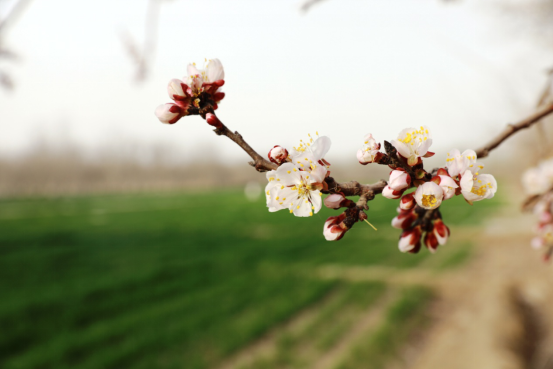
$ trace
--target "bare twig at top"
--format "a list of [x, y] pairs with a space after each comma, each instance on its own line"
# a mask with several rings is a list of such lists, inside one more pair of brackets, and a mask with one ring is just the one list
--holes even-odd
[[306, 0], [301, 7], [301, 9], [303, 12], [307, 12], [313, 6], [325, 0]]
[[519, 122], [515, 124], [510, 124], [506, 127], [504, 131], [500, 133], [497, 137], [493, 139], [487, 144], [476, 151], [477, 157], [479, 158], [483, 158], [488, 156], [489, 152], [497, 147], [508, 138], [520, 130], [528, 128], [553, 112], [553, 104], [549, 104], [540, 109], [536, 112], [528, 117]]

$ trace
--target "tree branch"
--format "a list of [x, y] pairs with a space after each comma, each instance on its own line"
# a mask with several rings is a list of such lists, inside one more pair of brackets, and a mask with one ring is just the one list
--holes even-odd
[[486, 145], [476, 151], [477, 157], [480, 158], [484, 158], [488, 156], [489, 152], [497, 147], [504, 141], [519, 130], [525, 129], [538, 122], [543, 118], [552, 113], [553, 113], [553, 104], [549, 104], [542, 108], [532, 115], [521, 121], [515, 124], [509, 124], [506, 129], [495, 138]]
[[387, 184], [386, 180], [381, 180], [377, 183], [365, 185], [360, 183], [356, 181], [352, 181], [343, 183], [339, 183], [335, 181], [333, 177], [327, 177], [325, 180], [328, 186], [328, 190], [323, 190], [322, 193], [341, 193], [345, 196], [362, 196], [365, 200], [365, 201], [374, 199], [375, 195], [381, 193]]
[[214, 130], [217, 135], [222, 135], [226, 136], [233, 141], [245, 151], [254, 161], [248, 163], [254, 167], [257, 171], [262, 172], [273, 170], [275, 170], [279, 167], [274, 163], [270, 162], [257, 153], [242, 137], [237, 131], [233, 132], [228, 129], [225, 125], [221, 123], [221, 127]]

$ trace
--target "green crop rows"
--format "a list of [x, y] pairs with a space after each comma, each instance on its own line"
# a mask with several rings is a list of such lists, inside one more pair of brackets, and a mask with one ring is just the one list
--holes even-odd
[[[287, 212], [268, 213], [262, 199], [254, 203], [247, 201], [241, 191], [229, 189], [210, 193], [173, 193], [99, 196], [47, 199], [6, 199], [0, 201], [0, 329], [0, 367], [5, 369], [26, 368], [175, 368], [198, 369], [215, 367], [276, 327], [284, 325], [301, 312], [314, 309], [318, 314], [302, 331], [282, 334], [278, 339], [276, 353], [252, 365], [257, 368], [308, 367], [310, 360], [335, 346], [365, 310], [388, 289], [386, 283], [327, 280], [316, 277], [314, 270], [320, 265], [365, 266], [376, 265], [405, 269], [417, 267], [431, 256], [424, 250], [418, 255], [402, 255], [397, 249], [398, 231], [389, 226], [398, 202], [380, 198], [370, 203], [369, 221], [378, 228], [377, 233], [365, 224], [357, 224], [341, 242], [326, 242], [322, 235], [323, 220], [338, 212], [325, 209], [311, 218], [296, 218]], [[470, 206], [455, 198], [444, 204], [444, 218], [455, 236], [456, 228], [476, 224], [493, 211], [497, 201]], [[413, 305], [411, 311], [428, 301], [430, 294], [420, 291], [414, 295], [410, 292], [397, 303], [383, 326], [369, 342], [390, 339], [386, 332], [390, 324], [401, 319], [402, 305]], [[454, 241], [438, 251], [444, 254], [446, 263], [456, 264], [455, 260], [467, 257]], [[349, 368], [358, 358], [360, 350], [353, 350], [352, 359], [344, 364]]]

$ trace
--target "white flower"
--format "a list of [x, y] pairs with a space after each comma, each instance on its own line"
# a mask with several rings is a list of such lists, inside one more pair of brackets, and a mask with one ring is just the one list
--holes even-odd
[[208, 65], [203, 69], [198, 69], [195, 63], [189, 64], [186, 70], [187, 74], [183, 79], [188, 86], [186, 93], [193, 97], [192, 104], [196, 107], [200, 107], [200, 94], [203, 92], [210, 94], [215, 102], [214, 109], [217, 109], [217, 103], [225, 97], [224, 93], [217, 90], [224, 84], [225, 73], [222, 65], [219, 59], [206, 60]]
[[265, 189], [266, 201], [267, 206], [270, 212], [275, 212], [279, 210], [286, 209], [282, 202], [276, 199], [277, 198], [278, 188], [282, 187], [282, 183], [279, 181], [277, 181], [277, 177], [276, 170], [272, 170], [266, 173], [266, 177], [268, 181], [268, 183]]
[[408, 128], [401, 131], [397, 140], [392, 140], [391, 143], [396, 149], [400, 155], [406, 158], [409, 165], [413, 166], [417, 164], [420, 157], [424, 157], [425, 155], [429, 154], [428, 150], [432, 143], [431, 134], [426, 126], [421, 126], [419, 131], [414, 128]]
[[[187, 66], [187, 75], [182, 79], [186, 82], [190, 89], [189, 93], [195, 97], [199, 96], [200, 93], [204, 91], [203, 84], [210, 84], [217, 83], [215, 90], [224, 83], [224, 70], [221, 62], [217, 59], [208, 60], [207, 66], [203, 69], [198, 69], [195, 62]], [[211, 93], [215, 93], [215, 91], [211, 91]]]
[[497, 189], [497, 183], [493, 175], [487, 174], [479, 174], [479, 172], [474, 173], [469, 169], [462, 174], [460, 182], [461, 192], [465, 199], [470, 202], [493, 198]]
[[442, 199], [446, 200], [451, 198], [455, 196], [456, 190], [459, 186], [457, 184], [452, 178], [446, 175], [439, 175], [440, 181], [439, 185], [442, 189], [444, 194], [444, 198]]
[[453, 149], [448, 153], [448, 157], [446, 160], [446, 165], [448, 172], [451, 177], [456, 177], [460, 174], [464, 173], [467, 169], [472, 168], [477, 165], [476, 160], [477, 159], [476, 154], [474, 150], [466, 150], [461, 154], [458, 149]]
[[416, 191], [414, 196], [416, 201], [418, 205], [426, 209], [434, 209], [440, 206], [443, 199], [443, 189], [438, 185], [431, 181], [423, 184], [418, 187]]
[[364, 165], [374, 162], [378, 156], [383, 155], [379, 151], [381, 146], [379, 142], [378, 144], [370, 133], [365, 136], [364, 140], [364, 144], [362, 148], [357, 152], [357, 158], [360, 163]]
[[159, 120], [163, 123], [168, 124], [173, 124], [181, 118], [181, 109], [175, 104], [171, 103], [167, 103], [158, 106], [155, 111], [155, 114]]
[[290, 153], [290, 158], [294, 164], [296, 164], [308, 171], [312, 164], [315, 165], [320, 164], [328, 167], [329, 163], [324, 160], [324, 157], [328, 152], [331, 146], [331, 141], [329, 137], [325, 136], [318, 137], [315, 141], [309, 134], [309, 142], [304, 142], [300, 139], [300, 145], [292, 149]]
[[[299, 170], [293, 163], [285, 163], [278, 168], [275, 172], [274, 186], [266, 188], [267, 204], [269, 210], [273, 209], [280, 210], [287, 207], [295, 216], [305, 217], [311, 216], [320, 210], [322, 203], [320, 190], [327, 171], [326, 168], [320, 165], [316, 165], [311, 172]], [[269, 183], [273, 182], [268, 175]]]
[[219, 59], [210, 59], [205, 69], [207, 77], [207, 82], [214, 82], [220, 80], [224, 80], [225, 75], [224, 74], [224, 70], [222, 64]]

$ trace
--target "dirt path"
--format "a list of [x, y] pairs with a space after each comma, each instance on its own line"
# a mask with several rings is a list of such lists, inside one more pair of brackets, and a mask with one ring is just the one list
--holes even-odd
[[424, 346], [404, 360], [409, 363], [406, 367], [417, 369], [445, 368], [452, 369], [480, 368], [531, 369], [553, 369], [553, 267], [540, 261], [538, 254], [529, 247], [533, 219], [531, 215], [522, 215], [515, 212], [514, 216], [496, 218], [485, 227], [486, 231], [475, 239], [476, 255], [469, 265], [443, 279], [438, 288], [441, 299], [433, 309], [436, 322], [427, 334]]

